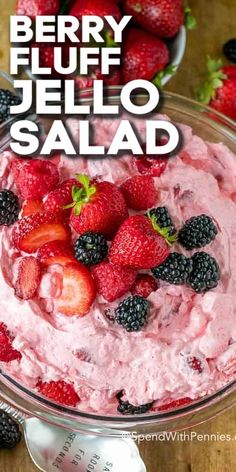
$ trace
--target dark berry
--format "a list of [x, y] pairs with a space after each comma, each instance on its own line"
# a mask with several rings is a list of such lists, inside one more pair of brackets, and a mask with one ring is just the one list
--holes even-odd
[[149, 213], [150, 217], [155, 217], [156, 221], [156, 222], [161, 229], [164, 228], [169, 228], [168, 235], [171, 236], [175, 234], [176, 230], [168, 210], [166, 207], [158, 207], [150, 210]]
[[18, 425], [6, 412], [2, 411], [0, 411], [0, 448], [4, 448], [9, 449], [13, 448], [20, 442], [21, 438], [21, 433]]
[[174, 252], [172, 252], [162, 264], [152, 269], [153, 275], [158, 279], [160, 279], [176, 285], [181, 285], [186, 283], [188, 279], [192, 269], [193, 264], [191, 258], [188, 258], [182, 254]]
[[123, 392], [121, 392], [117, 395], [117, 399], [119, 403], [117, 410], [118, 412], [124, 415], [134, 415], [143, 414], [148, 412], [152, 406], [154, 402], [149, 403], [137, 406], [135, 406], [131, 404], [127, 401], [124, 401], [122, 400]]
[[193, 266], [192, 271], [189, 277], [189, 283], [192, 288], [197, 292], [204, 292], [213, 288], [216, 287], [220, 278], [220, 270], [218, 265], [215, 259], [207, 253], [203, 252], [196, 252], [192, 257]]
[[12, 224], [18, 219], [19, 211], [20, 211], [18, 198], [12, 191], [8, 190], [4, 190], [0, 191], [0, 225], [6, 225], [8, 226]]
[[178, 239], [180, 243], [185, 249], [190, 250], [196, 248], [200, 248], [208, 244], [215, 239], [217, 233], [217, 229], [212, 219], [208, 216], [203, 214], [199, 216], [193, 217], [186, 221], [182, 228], [179, 232]]
[[81, 236], [77, 239], [74, 246], [75, 252], [75, 258], [80, 262], [86, 265], [93, 265], [97, 264], [101, 262], [106, 258], [108, 251], [108, 247], [107, 242], [103, 235], [99, 233], [91, 232], [87, 232]]
[[236, 63], [236, 38], [232, 38], [234, 39], [231, 39], [224, 44], [223, 49], [224, 54], [229, 61], [235, 63]]
[[14, 95], [11, 91], [3, 89], [0, 89], [0, 123], [7, 120], [10, 116], [10, 106], [20, 104], [21, 100], [18, 96]]
[[146, 324], [150, 309], [150, 305], [148, 301], [141, 296], [135, 295], [136, 296], [131, 296], [126, 299], [119, 304], [115, 311], [115, 319], [117, 323], [122, 325], [128, 332], [133, 331], [138, 331]]

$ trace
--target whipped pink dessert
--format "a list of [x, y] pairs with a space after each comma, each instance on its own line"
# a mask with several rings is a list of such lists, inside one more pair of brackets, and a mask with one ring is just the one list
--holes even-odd
[[[43, 266], [38, 288], [32, 299], [24, 300], [16, 295], [15, 288], [20, 260], [29, 255], [14, 246], [12, 236], [14, 226], [1, 226], [0, 322], [4, 324], [12, 335], [12, 347], [21, 354], [9, 362], [0, 362], [1, 369], [21, 384], [33, 390], [40, 391], [39, 385], [62, 381], [73, 387], [74, 403], [79, 410], [93, 413], [116, 414], [118, 403], [117, 395], [134, 406], [150, 404], [152, 410], [163, 409], [176, 400], [183, 404], [216, 391], [236, 377], [236, 224], [236, 157], [222, 144], [209, 143], [194, 135], [189, 127], [180, 125], [183, 135], [183, 147], [179, 154], [168, 159], [159, 176], [152, 177], [156, 193], [155, 207], [167, 207], [175, 228], [180, 231], [187, 219], [204, 214], [211, 218], [217, 229], [217, 233], [210, 243], [200, 249], [187, 250], [176, 241], [170, 251], [180, 253], [190, 258], [198, 251], [204, 251], [216, 259], [220, 272], [220, 278], [212, 289], [198, 293], [188, 284], [175, 285], [164, 280], [157, 280], [146, 299], [150, 310], [146, 323], [137, 331], [128, 331], [114, 320], [114, 313], [118, 306], [134, 292], [132, 288], [114, 300], [108, 301], [97, 290], [90, 308], [84, 316], [62, 313], [58, 301], [62, 298], [64, 265], [54, 264]], [[59, 155], [51, 160], [58, 168], [60, 181], [75, 178], [75, 174], [85, 174], [99, 182], [106, 181], [120, 186], [129, 178], [139, 174], [140, 170], [134, 157], [127, 155], [117, 158], [96, 159], [74, 158]], [[1, 154], [0, 167], [1, 189], [10, 189], [17, 195], [11, 164], [17, 157], [6, 151]], [[113, 131], [118, 125], [118, 119], [94, 119], [96, 134], [95, 138], [96, 144], [109, 145]], [[131, 283], [143, 273], [153, 275], [148, 269], [129, 268]], [[135, 124], [144, 140], [145, 123], [138, 119]], [[77, 121], [68, 120], [72, 133], [77, 136]], [[144, 215], [146, 211], [129, 209], [129, 215]], [[79, 237], [72, 227], [72, 241]]]

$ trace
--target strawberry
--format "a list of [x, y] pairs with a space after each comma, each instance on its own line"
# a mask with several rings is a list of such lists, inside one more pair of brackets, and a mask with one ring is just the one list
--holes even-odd
[[20, 360], [22, 356], [20, 352], [16, 350], [12, 347], [12, 341], [13, 339], [4, 323], [0, 323], [0, 361], [3, 362], [9, 362], [15, 360]]
[[100, 17], [104, 17], [109, 15], [114, 17], [118, 22], [121, 18], [121, 13], [116, 1], [112, 0], [76, 0], [72, 4], [72, 6], [69, 11], [69, 15], [72, 15], [76, 17], [80, 20], [82, 19], [82, 16], [89, 15], [95, 15]]
[[147, 274], [138, 274], [134, 283], [130, 290], [133, 295], [138, 295], [144, 298], [147, 298], [151, 293], [156, 291], [158, 289], [158, 285], [157, 282], [151, 275]]
[[42, 200], [32, 200], [30, 199], [23, 202], [21, 217], [29, 216], [42, 211], [43, 209], [43, 204]]
[[209, 105], [216, 110], [226, 115], [236, 121], [236, 66], [230, 66], [222, 67], [222, 61], [220, 60], [216, 61], [209, 58], [207, 64], [208, 71], [205, 82], [200, 85], [197, 91], [197, 97], [199, 101]]
[[35, 47], [39, 48], [39, 63], [40, 67], [51, 68], [52, 70], [52, 75], [60, 77], [62, 75], [56, 71], [55, 72], [54, 63], [54, 48], [57, 47], [61, 47], [62, 49], [62, 65], [63, 67], [67, 67], [69, 63], [69, 48], [67, 44], [61, 43], [37, 43], [35, 42], [31, 44], [31, 48], [35, 48]]
[[203, 369], [202, 364], [200, 360], [194, 356], [190, 356], [187, 358], [187, 362], [190, 367], [190, 368], [199, 373], [202, 373], [203, 371]]
[[155, 224], [147, 216], [141, 215], [135, 215], [128, 218], [120, 227], [112, 243], [109, 256], [111, 263], [136, 269], [149, 269], [158, 266], [166, 259], [169, 254], [169, 248], [167, 243], [163, 237], [155, 229]]
[[46, 0], [48, 1], [42, 0], [17, 0], [16, 9], [16, 14], [19, 15], [26, 15], [34, 19], [38, 16], [45, 15], [55, 15], [59, 12], [60, 4], [60, 0]]
[[152, 177], [143, 175], [144, 176], [138, 175], [128, 179], [122, 184], [120, 188], [124, 196], [127, 206], [132, 209], [142, 211], [155, 206], [157, 198], [157, 192], [155, 186], [154, 180]]
[[121, 224], [128, 217], [128, 210], [123, 196], [118, 187], [109, 182], [95, 182], [97, 181], [90, 182], [88, 176], [84, 175], [78, 175], [78, 179], [83, 187], [79, 189], [75, 187], [73, 190], [73, 202], [71, 205], [72, 209], [70, 218], [70, 222], [73, 228], [77, 233], [82, 234], [90, 231], [102, 233], [107, 239], [111, 239]]
[[146, 32], [139, 30], [136, 28], [130, 28], [127, 32], [124, 41], [122, 71], [123, 82], [126, 83], [132, 80], [139, 79], [151, 80], [155, 81], [155, 76], [162, 70], [163, 70], [170, 60], [170, 54], [167, 45], [160, 39]]
[[50, 241], [42, 246], [38, 251], [37, 254], [38, 257], [43, 264], [47, 266], [53, 264], [67, 265], [68, 264], [77, 261], [73, 256], [73, 250], [71, 246], [67, 242], [61, 241]]
[[88, 269], [80, 263], [76, 263], [64, 267], [63, 274], [63, 288], [61, 296], [59, 299], [59, 311], [64, 314], [68, 316], [78, 315], [82, 317], [88, 312], [95, 299], [95, 291], [94, 282], [90, 273]]
[[63, 207], [71, 203], [72, 201], [72, 190], [73, 186], [77, 186], [78, 188], [82, 187], [78, 180], [74, 179], [68, 179], [63, 182], [57, 187], [55, 189], [48, 193], [44, 202], [44, 208], [46, 211], [53, 212], [62, 212], [67, 213], [67, 212]]
[[59, 175], [58, 170], [55, 164], [49, 161], [36, 159], [26, 160], [22, 161], [21, 159], [16, 161], [13, 161], [11, 169], [12, 171], [17, 189], [21, 197], [25, 199], [39, 199], [52, 189], [58, 184], [59, 180]]
[[88, 88], [93, 87], [93, 84], [94, 80], [103, 80], [105, 85], [119, 85], [121, 82], [121, 73], [119, 68], [117, 67], [110, 68], [110, 72], [109, 75], [102, 75], [101, 70], [98, 66], [91, 66], [90, 69], [90, 73], [88, 76], [78, 75], [74, 77], [74, 79], [76, 86], [80, 89]]
[[37, 388], [40, 393], [46, 397], [54, 401], [63, 405], [71, 406], [75, 407], [79, 401], [79, 397], [75, 391], [73, 385], [62, 380], [54, 381], [46, 382], [38, 381]]
[[22, 299], [27, 300], [33, 298], [35, 295], [39, 286], [41, 275], [41, 266], [39, 260], [32, 256], [27, 257], [23, 257], [20, 261], [17, 270], [17, 277], [15, 285], [15, 295]]
[[131, 15], [136, 23], [145, 30], [159, 37], [170, 38], [175, 36], [184, 22], [184, 8], [182, 0], [124, 0], [124, 11], [126, 14]]
[[57, 240], [64, 241], [68, 239], [70, 235], [69, 229], [62, 223], [59, 215], [47, 212], [42, 212], [23, 218], [14, 223], [12, 234], [12, 240], [14, 245], [17, 249], [28, 253], [32, 253], [48, 242]]
[[105, 261], [95, 266], [92, 270], [92, 274], [94, 278], [96, 287], [98, 293], [104, 297], [106, 301], [112, 302], [118, 298], [119, 298], [129, 291], [134, 282], [136, 274], [134, 270], [114, 265], [106, 261]]
[[150, 411], [163, 411], [175, 409], [180, 408], [189, 404], [193, 402], [193, 400], [187, 397], [184, 397], [177, 400], [170, 401], [170, 402], [157, 407], [154, 406]]

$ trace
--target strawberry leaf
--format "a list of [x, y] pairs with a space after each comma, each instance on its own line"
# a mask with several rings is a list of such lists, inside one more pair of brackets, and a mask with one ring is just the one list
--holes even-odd
[[161, 89], [163, 85], [162, 84], [163, 78], [169, 75], [173, 75], [176, 73], [177, 67], [176, 65], [172, 65], [170, 64], [162, 70], [156, 75], [152, 81], [154, 85]]
[[154, 230], [160, 234], [166, 241], [169, 246], [172, 246], [173, 243], [177, 241], [177, 233], [175, 233], [172, 235], [170, 235], [170, 232], [171, 228], [169, 227], [160, 227], [157, 221], [157, 219], [155, 215], [150, 216], [150, 212], [148, 212], [147, 215], [151, 222]]
[[188, 6], [186, 6], [185, 9], [185, 19], [184, 23], [186, 27], [188, 30], [192, 30], [196, 28], [197, 23], [195, 18], [191, 13], [191, 8]]

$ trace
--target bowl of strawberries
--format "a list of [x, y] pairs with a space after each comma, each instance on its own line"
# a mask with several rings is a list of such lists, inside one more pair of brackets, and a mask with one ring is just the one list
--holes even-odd
[[[109, 15], [120, 21], [125, 14], [132, 17], [125, 29], [121, 49], [121, 64], [113, 68], [109, 75], [103, 75], [99, 65], [91, 66], [87, 75], [82, 75], [79, 66], [73, 76], [79, 89], [91, 87], [95, 79], [103, 79], [106, 85], [121, 85], [135, 79], [141, 79], [150, 80], [158, 86], [164, 86], [176, 72], [182, 60], [186, 45], [186, 27], [194, 28], [194, 20], [190, 14], [190, 9], [185, 7], [183, 0], [123, 0], [98, 0], [71, 0], [65, 4], [59, 0], [53, 0], [50, 4], [41, 0], [34, 0], [29, 5], [27, 0], [17, 0], [16, 14], [30, 16], [34, 23], [40, 15], [55, 15], [56, 20], [60, 14], [72, 15], [81, 22], [85, 15], [94, 15], [104, 19], [104, 27], [103, 31], [104, 43], [102, 47], [108, 47], [115, 46], [111, 31], [106, 23], [105, 17]], [[34, 40], [29, 45], [31, 51], [35, 46], [40, 48], [39, 57], [40, 67], [50, 67], [52, 72], [49, 78], [58, 78], [58, 74], [55, 70], [54, 61], [55, 47], [61, 47], [65, 68], [69, 60], [69, 48], [71, 44], [61, 44], [56, 42], [48, 43], [41, 43]], [[32, 73], [32, 68], [27, 66], [24, 70], [34, 80], [41, 77]], [[80, 42], [78, 46], [78, 54], [80, 48], [88, 45]], [[62, 78], [68, 78], [65, 74]]]

